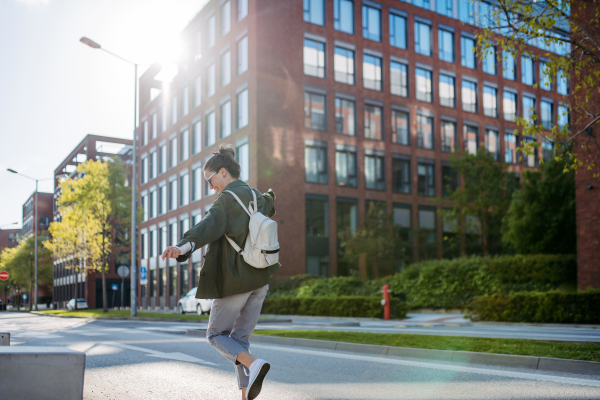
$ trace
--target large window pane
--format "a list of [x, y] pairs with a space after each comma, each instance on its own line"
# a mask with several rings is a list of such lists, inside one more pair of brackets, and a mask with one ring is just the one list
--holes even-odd
[[354, 58], [355, 53], [351, 50], [344, 48], [339, 47], [335, 47], [334, 52], [334, 79], [338, 82], [354, 85], [355, 81]]
[[334, 29], [351, 34], [355, 33], [354, 32], [354, 2], [350, 0], [334, 0]]
[[375, 155], [365, 155], [365, 175], [366, 189], [381, 190], [385, 190], [384, 157]]
[[401, 111], [393, 109], [391, 113], [392, 119], [392, 142], [401, 144], [406, 145], [410, 145], [409, 128], [409, 116], [408, 112]]
[[464, 125], [463, 130], [464, 135], [463, 138], [464, 148], [465, 152], [475, 155], [479, 145], [478, 128], [474, 126], [468, 125]]
[[231, 135], [231, 130], [232, 132], [231, 125], [231, 101], [227, 101], [220, 106], [220, 127], [219, 138], [222, 139], [227, 137]]
[[410, 163], [410, 159], [399, 158], [395, 157], [392, 161], [392, 190], [397, 193], [401, 193], [408, 194], [411, 192], [411, 182]]
[[553, 125], [554, 120], [553, 115], [553, 103], [546, 101], [542, 100], [541, 103], [541, 122], [543, 126], [547, 129], [551, 129]]
[[206, 128], [205, 143], [205, 147], [208, 147], [216, 143], [216, 116], [214, 111], [213, 111], [206, 115]]
[[475, 69], [476, 67], [475, 40], [469, 37], [461, 36], [461, 65], [468, 68]]
[[516, 118], [517, 114], [517, 94], [509, 91], [504, 91], [503, 100], [503, 105], [504, 119], [508, 121], [512, 121]]
[[377, 8], [371, 7], [363, 4], [362, 11], [362, 17], [363, 37], [375, 41], [381, 41], [381, 10]]
[[568, 106], [564, 104], [559, 104], [557, 111], [558, 125], [560, 129], [567, 127], [567, 129], [569, 129], [570, 121], [570, 114]]
[[306, 199], [306, 235], [316, 237], [329, 237], [328, 224], [329, 220], [328, 211], [328, 203], [326, 200]]
[[549, 91], [553, 91], [552, 77], [546, 62], [541, 62], [539, 63], [540, 67], [539, 75], [540, 77], [540, 84], [539, 86], [543, 89]]
[[304, 39], [304, 73], [307, 75], [323, 78], [325, 77], [325, 45], [323, 43], [308, 39]]
[[431, 25], [427, 24], [417, 21], [415, 21], [415, 52], [423, 55], [430, 56], [432, 55], [432, 46]]
[[305, 177], [307, 182], [327, 184], [328, 180], [327, 167], [327, 147], [305, 145]]
[[526, 56], [521, 56], [521, 66], [522, 82], [523, 84], [532, 85], [534, 84], [534, 61], [530, 58]]
[[406, 17], [402, 16], [392, 13], [390, 13], [390, 45], [398, 48], [407, 49], [407, 26]]
[[436, 0], [436, 11], [440, 14], [450, 17], [454, 17], [453, 10], [453, 5], [454, 1], [452, 0]]
[[511, 133], [507, 133], [504, 135], [505, 145], [505, 163], [515, 164], [518, 162], [517, 153], [517, 149], [518, 145], [517, 140], [517, 136]]
[[433, 102], [432, 88], [432, 72], [421, 68], [415, 68], [416, 80], [416, 98], [421, 101], [428, 102]]
[[249, 121], [249, 112], [248, 93], [248, 89], [244, 89], [239, 93], [237, 95], [237, 107], [236, 111], [237, 113], [236, 124], [236, 128], [240, 129], [248, 125]]
[[534, 120], [534, 115], [536, 115], [536, 111], [535, 98], [534, 98], [527, 96], [523, 96], [523, 117], [529, 124], [533, 124], [537, 123]]
[[249, 148], [248, 137], [246, 136], [236, 141], [235, 146], [236, 159], [240, 167], [240, 179], [243, 181], [249, 181]]
[[189, 132], [187, 129], [181, 132], [180, 133], [180, 161], [184, 161], [188, 159], [189, 157]]
[[325, 96], [320, 94], [305, 92], [305, 103], [304, 107], [305, 121], [305, 127], [318, 130], [327, 130], [326, 123], [326, 107]]
[[463, 110], [466, 111], [476, 113], [477, 111], [477, 84], [474, 82], [463, 80], [462, 83], [462, 94]]
[[373, 56], [368, 54], [364, 54], [363, 59], [363, 84], [365, 88], [380, 91], [382, 90], [382, 62], [381, 58]]
[[443, 152], [453, 152], [457, 150], [457, 146], [458, 144], [457, 140], [456, 123], [449, 121], [441, 121], [441, 139], [442, 143], [441, 144]]
[[455, 78], [451, 76], [440, 74], [440, 84], [439, 88], [440, 96], [440, 105], [453, 108], [455, 107], [455, 95], [456, 91], [455, 86]]
[[304, 17], [304, 21], [319, 25], [325, 25], [325, 0], [303, 0]]
[[484, 85], [483, 93], [483, 97], [484, 115], [491, 117], [497, 117], [497, 89], [493, 87], [487, 86]]
[[473, 25], [475, 23], [474, 18], [474, 0], [458, 0], [459, 10], [459, 20], [466, 23]]
[[418, 163], [418, 194], [424, 196], [435, 196], [435, 168], [434, 164], [424, 163]]
[[364, 127], [365, 131], [364, 134], [367, 139], [383, 140], [383, 111], [382, 107], [366, 104], [365, 104]]
[[438, 29], [438, 36], [439, 56], [440, 60], [452, 63], [454, 62], [454, 33], [443, 29]]
[[357, 161], [356, 159], [357, 155], [355, 150], [343, 150], [337, 149], [335, 162], [336, 166], [336, 184], [340, 186], [353, 187], [357, 187]]
[[[248, 0], [237, 0], [238, 2], [238, 21], [240, 21], [246, 17], [248, 13]], [[194, 286], [196, 286], [195, 283]]]
[[238, 41], [237, 46], [238, 53], [237, 64], [237, 74], [240, 75], [245, 72], [248, 68], [248, 37], [246, 36]]
[[231, 3], [232, 2], [228, 1], [221, 5], [221, 36], [223, 36], [227, 34], [231, 29]]
[[557, 92], [562, 95], [568, 95], [569, 93], [569, 80], [568, 76], [563, 70], [559, 70], [557, 74]]
[[391, 93], [403, 97], [408, 97], [408, 65], [392, 61], [390, 63], [390, 81]]
[[231, 51], [226, 51], [221, 57], [221, 87], [227, 86], [231, 81]]
[[496, 50], [495, 46], [489, 46], [485, 51], [485, 55], [482, 61], [483, 71], [488, 74], [496, 75]]
[[[535, 147], [531, 148], [531, 154], [524, 154], [525, 162], [526, 166], [531, 167], [536, 167], [537, 165], [537, 149], [538, 148]], [[525, 147], [525, 145], [530, 144], [537, 142], [536, 139], [531, 137], [525, 136], [523, 139], [524, 146], [522, 147]]]
[[502, 62], [503, 68], [503, 76], [505, 79], [514, 80], [516, 79], [516, 69], [515, 58], [513, 54], [507, 51], [503, 50], [503, 58]]
[[350, 100], [340, 98], [336, 98], [335, 103], [335, 121], [336, 133], [344, 134], [352, 136], [356, 135], [355, 134], [355, 108], [356, 110], [355, 102]]
[[208, 66], [207, 73], [207, 96], [210, 97], [215, 94], [216, 86], [216, 74], [215, 65], [213, 62], [212, 64]]
[[485, 147], [487, 152], [491, 154], [494, 160], [497, 161], [500, 159], [500, 151], [499, 132], [495, 130], [491, 129], [485, 129]]
[[417, 146], [428, 149], [434, 149], [433, 126], [433, 117], [426, 116], [417, 114]]

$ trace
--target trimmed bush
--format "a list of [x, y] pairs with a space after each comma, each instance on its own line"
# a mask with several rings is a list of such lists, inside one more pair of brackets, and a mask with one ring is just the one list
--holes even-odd
[[[344, 296], [340, 297], [280, 298], [269, 298], [265, 299], [261, 312], [265, 314], [294, 315], [319, 316], [358, 317], [371, 318], [383, 318], [383, 308], [378, 298], [361, 296]], [[397, 299], [391, 299], [392, 318], [405, 318], [407, 310], [405, 305]]]
[[474, 321], [534, 322], [541, 323], [567, 323], [600, 324], [600, 290], [587, 290], [587, 291], [570, 294], [557, 292], [535, 293], [520, 293], [512, 295], [499, 294], [492, 296], [478, 297], [468, 304], [469, 316]]

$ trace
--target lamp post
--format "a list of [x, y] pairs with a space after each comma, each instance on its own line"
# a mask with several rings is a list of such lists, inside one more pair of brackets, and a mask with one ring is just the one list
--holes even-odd
[[7, 169], [7, 171], [24, 177], [36, 181], [35, 198], [35, 204], [34, 227], [35, 237], [34, 242], [35, 274], [34, 299], [34, 306], [33, 308], [36, 312], [38, 309], [38, 247], [38, 243], [37, 239], [38, 227], [39, 222], [38, 219], [38, 180], [45, 180], [52, 179], [54, 178], [36, 179], [20, 173], [12, 169]]
[[131, 305], [131, 316], [137, 316], [137, 282], [136, 249], [137, 229], [136, 225], [137, 207], [136, 191], [137, 187], [137, 157], [136, 153], [137, 141], [137, 72], [138, 64], [130, 61], [101, 47], [101, 45], [86, 37], [81, 37], [80, 42], [94, 49], [99, 49], [126, 62], [134, 67], [134, 122], [132, 159], [133, 163], [132, 176], [132, 209], [131, 232], [131, 283], [130, 287]]

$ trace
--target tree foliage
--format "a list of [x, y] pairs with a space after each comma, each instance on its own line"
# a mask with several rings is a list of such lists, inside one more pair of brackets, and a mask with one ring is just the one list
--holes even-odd
[[524, 171], [521, 190], [515, 192], [509, 209], [503, 223], [503, 240], [510, 244], [519, 254], [576, 254], [575, 184], [573, 171], [564, 173], [564, 162], [551, 160], [542, 165], [539, 171]]

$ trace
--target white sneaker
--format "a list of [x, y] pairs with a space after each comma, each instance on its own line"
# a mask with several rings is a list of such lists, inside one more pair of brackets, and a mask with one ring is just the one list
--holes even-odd
[[263, 381], [270, 368], [270, 364], [262, 359], [257, 359], [250, 365], [249, 383], [247, 391], [247, 400], [254, 400], [259, 394], [261, 390]]

